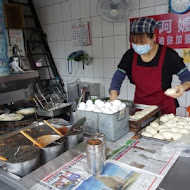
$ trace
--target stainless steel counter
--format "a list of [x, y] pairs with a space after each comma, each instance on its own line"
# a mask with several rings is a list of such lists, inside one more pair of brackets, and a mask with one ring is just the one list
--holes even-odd
[[49, 174], [55, 171], [67, 163], [71, 160], [79, 155], [83, 152], [85, 151], [85, 143], [81, 143], [71, 150], [68, 151], [62, 154], [56, 158], [52, 160], [26, 176], [22, 178], [20, 178], [8, 172], [1, 170], [0, 171], [0, 190], [15, 190], [13, 189], [20, 190], [24, 190], [29, 189], [34, 185], [38, 183], [38, 182]]

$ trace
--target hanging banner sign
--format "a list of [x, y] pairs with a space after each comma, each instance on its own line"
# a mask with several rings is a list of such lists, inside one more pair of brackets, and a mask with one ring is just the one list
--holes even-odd
[[[156, 20], [162, 21], [162, 25], [160, 29], [156, 30], [155, 31], [157, 38], [156, 36], [156, 41], [160, 44], [164, 45], [171, 48], [189, 48], [190, 46], [190, 12], [189, 12], [185, 14], [180, 14], [170, 13], [158, 15], [151, 16], [147, 16], [153, 18]], [[131, 19], [130, 18], [130, 22], [135, 19], [135, 18]]]

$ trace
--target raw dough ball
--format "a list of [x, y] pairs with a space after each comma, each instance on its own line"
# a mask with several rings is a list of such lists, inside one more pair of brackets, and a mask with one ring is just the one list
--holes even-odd
[[171, 131], [175, 133], [179, 131], [179, 129], [177, 128], [171, 128]]
[[156, 122], [151, 122], [150, 125], [151, 126], [155, 128], [156, 128], [160, 125]]
[[93, 112], [102, 113], [102, 112], [99, 108], [95, 108], [93, 111]]
[[158, 132], [154, 129], [149, 129], [151, 130], [147, 131], [153, 135], [157, 133]]
[[93, 104], [92, 100], [87, 100], [86, 103], [86, 105], [90, 105]]
[[108, 114], [113, 114], [113, 112], [109, 109], [107, 109], [105, 108], [103, 113]]
[[[117, 113], [118, 111], [118, 109], [116, 109], [112, 106], [111, 105], [110, 109], [113, 113]], [[134, 120], [139, 119], [135, 116], [129, 116], [130, 119], [136, 119]]]
[[149, 130], [155, 129], [153, 127], [149, 126], [148, 125], [145, 129], [145, 131], [149, 132]]
[[184, 119], [189, 122], [190, 122], [190, 117], [185, 117]]
[[153, 137], [157, 139], [164, 140], [164, 138], [162, 134], [156, 133], [158, 134], [153, 135]]
[[168, 132], [172, 131], [171, 130], [167, 128], [162, 128], [164, 129], [159, 130], [159, 133]]
[[169, 119], [172, 119], [176, 116], [172, 113], [170, 114], [168, 114]]
[[96, 100], [95, 102], [95, 106], [96, 104], [98, 108], [103, 108], [104, 106], [104, 102], [101, 100]]
[[190, 132], [186, 129], [180, 129], [180, 133], [185, 134], [189, 133]]
[[170, 123], [167, 122], [163, 124], [169, 128], [173, 127], [171, 126], [174, 126]]
[[184, 128], [190, 130], [190, 124], [186, 124], [185, 123]]
[[165, 115], [160, 117], [160, 121], [164, 122], [164, 123], [168, 121], [170, 119], [166, 116], [168, 115]]
[[174, 133], [173, 136], [173, 140], [176, 140], [182, 137], [182, 134], [180, 133]]
[[171, 132], [166, 131], [161, 134], [163, 135], [165, 139], [169, 140], [172, 139], [173, 135], [173, 133]]
[[85, 110], [86, 108], [86, 104], [83, 102], [82, 101], [79, 105], [78, 110]]
[[149, 137], [153, 137], [151, 136], [153, 135], [148, 132], [144, 131], [140, 134], [143, 136]]
[[184, 128], [183, 125], [179, 124], [177, 124], [176, 127], [180, 129], [183, 129]]
[[115, 106], [119, 107], [121, 105], [121, 101], [119, 100], [114, 100], [112, 103], [113, 106]]
[[121, 107], [124, 108], [126, 108], [126, 104], [125, 103], [121, 103]]
[[111, 103], [110, 102], [106, 102], [104, 106], [105, 108], [109, 109], [111, 107]]
[[164, 125], [159, 125], [158, 128], [158, 130], [164, 129], [168, 129], [169, 128]]
[[96, 105], [94, 104], [91, 104], [87, 105], [87, 106], [85, 110], [86, 111], [93, 111], [96, 107]]
[[176, 93], [176, 89], [170, 88], [166, 90], [164, 94], [169, 95], [175, 95]]

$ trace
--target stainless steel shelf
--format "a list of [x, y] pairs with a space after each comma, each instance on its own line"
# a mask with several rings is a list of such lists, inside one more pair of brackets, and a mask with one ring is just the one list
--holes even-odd
[[39, 77], [39, 72], [36, 70], [32, 70], [30, 71], [25, 71], [24, 73], [18, 74], [13, 74], [2, 76], [0, 76], [0, 83], [10, 82], [12, 81], [23, 80], [35, 78]]

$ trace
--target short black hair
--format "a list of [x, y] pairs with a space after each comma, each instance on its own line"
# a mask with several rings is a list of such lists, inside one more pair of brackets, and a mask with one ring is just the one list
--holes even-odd
[[130, 41], [134, 43], [142, 43], [144, 38], [147, 37], [151, 39], [153, 38], [154, 34], [155, 33], [143, 33], [131, 32], [130, 35]]

